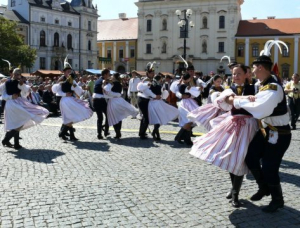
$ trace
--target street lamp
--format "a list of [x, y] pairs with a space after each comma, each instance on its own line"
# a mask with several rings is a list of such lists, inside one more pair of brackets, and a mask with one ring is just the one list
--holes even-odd
[[[183, 35], [184, 41], [184, 51], [183, 58], [186, 59], [186, 38], [188, 38], [188, 24], [192, 29], [195, 26], [193, 22], [193, 21], [188, 22], [190, 17], [193, 13], [194, 12], [190, 9], [186, 9], [188, 10], [176, 10], [175, 12], [179, 19], [178, 25], [180, 28], [184, 28], [184, 37]], [[181, 17], [181, 15], [183, 12], [183, 17]]]

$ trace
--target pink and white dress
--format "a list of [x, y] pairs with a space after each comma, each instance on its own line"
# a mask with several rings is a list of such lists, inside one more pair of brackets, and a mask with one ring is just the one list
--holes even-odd
[[230, 105], [226, 104], [224, 100], [230, 91], [225, 92], [213, 102], [219, 104], [220, 109], [227, 110], [231, 107], [231, 111], [220, 116], [222, 121], [219, 122], [218, 126], [214, 127], [204, 136], [198, 137], [194, 140], [194, 144], [190, 152], [190, 154], [229, 172], [239, 176], [249, 173], [249, 170], [244, 161], [246, 156], [249, 144], [258, 130], [257, 120], [250, 115], [240, 114]]

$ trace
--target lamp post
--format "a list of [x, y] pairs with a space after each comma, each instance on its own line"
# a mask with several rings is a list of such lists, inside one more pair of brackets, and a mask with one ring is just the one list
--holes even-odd
[[[184, 38], [184, 49], [183, 58], [186, 59], [186, 38], [188, 38], [188, 24], [192, 29], [194, 26], [193, 20], [189, 22], [189, 19], [193, 12], [191, 9], [186, 9], [188, 10], [176, 10], [176, 12], [175, 12], [179, 19], [178, 26], [181, 28], [183, 28], [184, 25], [184, 32], [183, 30], [184, 36], [182, 37], [181, 35], [180, 38]], [[183, 17], [181, 17], [181, 16], [183, 12]]]

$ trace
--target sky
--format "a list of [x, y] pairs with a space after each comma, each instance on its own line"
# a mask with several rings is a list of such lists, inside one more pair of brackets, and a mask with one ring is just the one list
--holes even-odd
[[[242, 20], [251, 19], [256, 16], [258, 20], [259, 19], [265, 19], [269, 16], [276, 16], [276, 18], [292, 18], [296, 17], [300, 18], [300, 0], [287, 0], [283, 1], [277, 0], [244, 0], [242, 7]], [[133, 3], [139, 0], [93, 0], [93, 4], [98, 6], [98, 14], [102, 16], [98, 20], [113, 19], [117, 19], [120, 12], [121, 13], [126, 13], [128, 17], [137, 17], [137, 6]], [[0, 0], [0, 4], [7, 4], [8, 0]]]

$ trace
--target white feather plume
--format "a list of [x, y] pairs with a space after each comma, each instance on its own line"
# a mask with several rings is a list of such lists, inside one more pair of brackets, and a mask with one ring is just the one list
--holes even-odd
[[230, 57], [225, 55], [225, 56], [222, 57], [220, 61], [221, 63], [223, 59], [226, 58], [228, 59], [228, 64], [232, 63], [231, 62], [231, 61]]
[[178, 56], [181, 58], [185, 65], [185, 68], [188, 68], [188, 64], [186, 60], [180, 55]]
[[2, 61], [4, 61], [8, 63], [9, 67], [10, 70], [11, 68], [11, 64], [8, 60], [2, 59]]
[[272, 45], [277, 45], [278, 48], [281, 54], [282, 54], [282, 50], [280, 44], [282, 44], [287, 50], [288, 51], [289, 51], [288, 46], [283, 41], [277, 40], [269, 40], [265, 43], [264, 50], [260, 52], [260, 55], [264, 55], [268, 56], [272, 53], [270, 52], [272, 47], [274, 46]]
[[72, 69], [72, 67], [68, 62], [68, 55], [67, 55], [64, 61], [64, 68], [69, 67]]
[[153, 69], [156, 63], [155, 61], [151, 63], [150, 69]]

